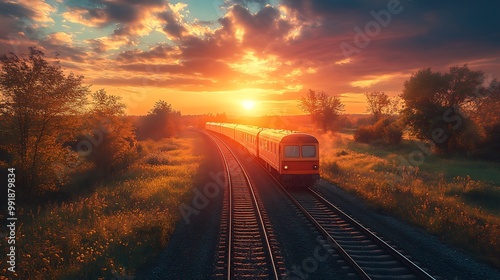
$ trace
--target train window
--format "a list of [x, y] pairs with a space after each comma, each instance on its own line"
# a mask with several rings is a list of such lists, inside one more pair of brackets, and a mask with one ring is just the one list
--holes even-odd
[[316, 150], [315, 146], [309, 145], [305, 146], [302, 146], [302, 157], [316, 157]]
[[290, 158], [298, 158], [300, 156], [299, 151], [299, 146], [285, 146], [285, 157]]

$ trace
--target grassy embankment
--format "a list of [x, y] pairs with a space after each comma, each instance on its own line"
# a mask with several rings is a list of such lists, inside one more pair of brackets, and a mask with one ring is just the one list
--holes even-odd
[[[321, 168], [322, 176], [349, 191], [361, 196], [377, 209], [389, 212], [411, 223], [422, 227], [439, 236], [448, 242], [472, 253], [479, 258], [500, 267], [500, 195], [500, 186], [499, 163], [471, 160], [460, 158], [444, 158], [423, 152], [424, 157], [416, 157], [420, 150], [416, 142], [405, 140], [399, 147], [378, 147], [357, 143], [352, 140], [352, 135], [339, 133], [335, 135], [327, 134], [319, 136], [322, 156]], [[410, 154], [414, 152], [414, 163], [402, 168], [406, 161], [410, 163]]]
[[19, 279], [109, 279], [122, 275], [133, 275], [136, 270], [153, 259], [166, 245], [180, 215], [178, 207], [179, 203], [188, 200], [192, 194], [191, 190], [202, 158], [193, 149], [201, 143], [199, 138], [180, 138], [155, 142], [149, 141], [140, 143], [142, 149], [139, 159], [131, 167], [96, 187], [94, 191], [79, 195], [70, 201], [49, 204], [36, 210], [23, 209], [23, 223], [18, 232], [17, 248], [19, 248], [17, 266]]

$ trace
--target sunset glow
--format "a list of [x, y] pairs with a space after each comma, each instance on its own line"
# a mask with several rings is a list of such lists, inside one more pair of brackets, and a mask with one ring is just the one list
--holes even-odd
[[[339, 96], [346, 107], [346, 113], [365, 113], [364, 92], [383, 91], [392, 97], [400, 94], [405, 81], [419, 69], [428, 67], [445, 72], [450, 66], [468, 64], [472, 69], [484, 71], [486, 77], [500, 77], [500, 43], [497, 36], [489, 36], [500, 24], [497, 15], [489, 16], [493, 8], [462, 4], [438, 5], [416, 1], [400, 1], [401, 12], [392, 15], [389, 23], [377, 26], [381, 29], [366, 35], [366, 23], [378, 24], [373, 15], [387, 8], [387, 3], [378, 1], [365, 1], [341, 5], [334, 1], [291, 1], [287, 0], [245, 1], [148, 0], [144, 1], [114, 0], [87, 0], [81, 1], [57, 0], [11, 1], [3, 6], [0, 15], [0, 53], [27, 53], [28, 46], [36, 46], [50, 57], [58, 56], [64, 69], [85, 77], [85, 83], [91, 84], [93, 90], [104, 88], [110, 93], [122, 97], [129, 114], [145, 114], [158, 99], [166, 100], [184, 114], [225, 113], [236, 116], [251, 111], [257, 115], [275, 114], [301, 114], [296, 101], [310, 89], [322, 91]], [[259, 100], [259, 108], [247, 104], [242, 107], [233, 105], [242, 100]], [[477, 15], [490, 20], [479, 21]]]
[[248, 100], [244, 100], [243, 102], [242, 100], [242, 105], [244, 109], [249, 111], [253, 109], [254, 109], [255, 105], [255, 102], [253, 101]]

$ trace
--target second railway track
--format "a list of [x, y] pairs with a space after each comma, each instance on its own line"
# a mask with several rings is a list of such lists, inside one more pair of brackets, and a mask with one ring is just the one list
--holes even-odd
[[283, 187], [283, 189], [287, 195], [312, 223], [332, 244], [349, 265], [353, 268], [362, 279], [435, 279], [431, 275], [398, 251], [378, 237], [373, 233], [346, 214], [315, 191], [311, 189], [289, 191]]
[[242, 165], [228, 146], [217, 137], [211, 136], [221, 154], [226, 171], [227, 184], [225, 190], [220, 236], [218, 248], [216, 270], [214, 274], [215, 278], [220, 279], [278, 279], [285, 271], [283, 260], [279, 253], [279, 249], [263, 206], [254, 190], [250, 180]]

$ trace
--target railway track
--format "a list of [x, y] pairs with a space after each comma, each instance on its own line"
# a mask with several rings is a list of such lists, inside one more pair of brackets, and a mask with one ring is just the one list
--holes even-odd
[[285, 267], [273, 232], [262, 203], [255, 192], [247, 174], [242, 165], [227, 145], [217, 137], [210, 135], [220, 152], [226, 171], [226, 182], [218, 247], [216, 268], [214, 274], [215, 279], [276, 279], [285, 272]]
[[[228, 187], [225, 188], [222, 221], [215, 278], [238, 279], [242, 278], [257, 279], [277, 279], [285, 274], [285, 267], [265, 212], [261, 212], [264, 208], [261, 201], [256, 196], [249, 178], [241, 164], [225, 143], [216, 137], [211, 136], [220, 151], [226, 170]], [[274, 179], [293, 203], [330, 243], [357, 274], [361, 279], [436, 279], [427, 272], [377, 236], [312, 189], [287, 189], [279, 181]]]
[[429, 274], [417, 265], [381, 239], [369, 230], [353, 219], [312, 189], [296, 190], [288, 190], [279, 184], [290, 199], [325, 237], [344, 259], [362, 279], [435, 279]]

